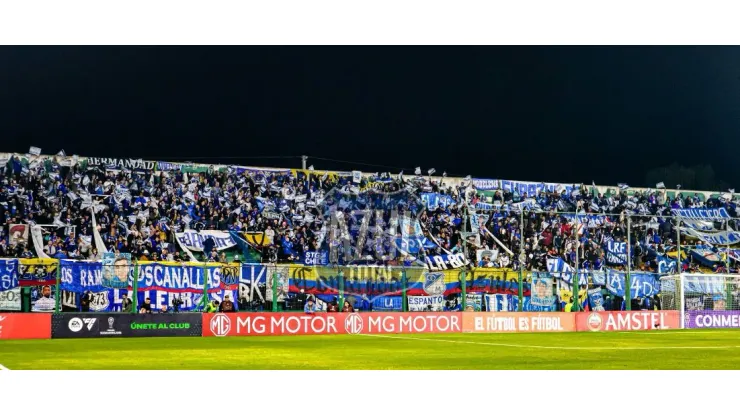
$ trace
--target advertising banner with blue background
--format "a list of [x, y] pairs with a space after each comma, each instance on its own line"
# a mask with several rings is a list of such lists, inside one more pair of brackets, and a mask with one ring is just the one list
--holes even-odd
[[672, 209], [672, 214], [677, 217], [686, 218], [696, 220], [718, 220], [729, 219], [730, 217], [725, 208], [688, 208], [684, 209]]
[[[239, 297], [245, 297], [251, 300], [264, 296], [265, 266], [244, 264], [210, 264], [206, 267], [199, 264], [164, 262], [141, 262], [136, 271], [127, 272], [132, 276], [137, 272], [137, 302], [140, 306], [147, 297], [151, 299], [152, 309], [160, 309], [164, 306], [171, 308], [173, 299], [178, 298], [183, 301], [180, 311], [188, 311], [199, 309], [206, 287], [210, 299], [222, 301], [227, 293], [236, 305]], [[68, 308], [78, 308], [80, 296], [89, 291], [93, 296], [90, 309], [97, 312], [121, 310], [123, 293], [130, 296], [133, 289], [130, 283], [127, 288], [111, 288], [104, 285], [103, 274], [103, 266], [101, 262], [86, 262], [70, 260], [61, 260], [60, 287], [65, 294], [63, 300], [64, 306]]]

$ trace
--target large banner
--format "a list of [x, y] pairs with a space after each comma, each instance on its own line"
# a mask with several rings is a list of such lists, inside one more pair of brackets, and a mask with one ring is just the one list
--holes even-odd
[[731, 218], [725, 208], [689, 208], [685, 209], [671, 209], [673, 215], [682, 219], [701, 220], [725, 220]]
[[627, 242], [609, 241], [606, 245], [605, 249], [606, 255], [606, 262], [612, 264], [616, 264], [621, 265], [627, 263]]
[[680, 328], [679, 312], [675, 311], [614, 311], [610, 312], [580, 312], [576, 313], [576, 326], [578, 331], [622, 331], [645, 330], [655, 330], [676, 329]]
[[204, 243], [209, 237], [213, 239], [214, 243], [214, 248], [219, 251], [229, 249], [237, 244], [228, 232], [208, 230], [198, 231], [190, 229], [180, 233], [176, 233], [177, 240], [180, 245], [192, 251], [202, 252], [204, 249]]
[[421, 195], [422, 203], [430, 210], [435, 210], [439, 207], [445, 209], [456, 204], [455, 200], [451, 196], [447, 195], [443, 195], [438, 193], [422, 193]]
[[[660, 292], [661, 287], [660, 276], [652, 273], [636, 272], [630, 272], [630, 291], [632, 299], [654, 296]], [[606, 289], [613, 295], [621, 297], [625, 297], [626, 276], [626, 272], [618, 272], [607, 268], [606, 279]]]
[[[89, 305], [90, 312], [121, 311], [122, 295], [130, 292], [110, 288], [103, 285], [103, 262], [88, 262], [63, 259], [61, 263], [60, 287], [62, 291], [62, 305], [65, 311], [79, 311], [83, 296], [92, 296]], [[123, 265], [108, 266], [113, 267], [118, 266], [117, 272], [128, 277], [132, 268], [127, 264]]]
[[518, 295], [506, 294], [488, 294], [484, 295], [486, 310], [490, 312], [513, 312], [518, 311], [519, 301]]
[[23, 243], [24, 244], [28, 242], [29, 231], [30, 227], [26, 224], [11, 224], [8, 226], [9, 230], [9, 237], [8, 242], [11, 246]]
[[5, 339], [47, 339], [51, 338], [51, 314], [39, 314], [17, 313], [0, 314], [0, 340]]
[[536, 313], [523, 312], [519, 313], [463, 313], [463, 319], [462, 332], [487, 333], [538, 332], [571, 332], [576, 330], [576, 326], [574, 314], [558, 313]]
[[324, 313], [312, 315], [302, 314], [270, 313], [203, 314], [202, 318], [203, 336], [297, 335], [362, 334], [432, 333], [459, 333], [462, 329], [462, 312], [444, 313], [426, 312], [406, 313], [372, 313]]
[[680, 230], [684, 231], [687, 235], [692, 236], [710, 244], [717, 245], [732, 245], [740, 243], [740, 232], [732, 231], [705, 232], [696, 230], [689, 228], [683, 228]]
[[481, 190], [495, 190], [500, 189], [509, 192], [518, 192], [520, 196], [527, 194], [528, 197], [534, 197], [540, 192], [547, 192], [549, 193], [566, 191], [569, 195], [574, 190], [579, 188], [571, 184], [543, 183], [524, 182], [508, 180], [480, 179], [472, 179], [474, 188]]
[[740, 311], [724, 311], [702, 310], [689, 310], [685, 312], [684, 323], [685, 328], [740, 328]]
[[202, 321], [201, 314], [179, 313], [153, 314], [54, 314], [52, 318], [51, 333], [51, 338], [85, 338], [136, 337], [160, 337], [189, 336], [196, 337], [202, 335]]
[[18, 269], [19, 263], [17, 259], [0, 259], [0, 310], [11, 311], [17, 311], [21, 310], [21, 293], [18, 278]]
[[156, 262], [143, 262], [138, 264], [138, 305], [143, 304], [146, 298], [150, 299], [153, 308], [160, 309], [164, 306], [171, 307], [175, 298], [181, 302], [180, 311], [189, 311], [197, 308], [202, 305], [203, 297], [206, 288], [210, 300], [217, 300], [221, 302], [228, 295], [235, 305], [239, 288], [241, 268], [237, 265], [216, 263], [206, 265], [194, 263]]
[[56, 291], [56, 284], [58, 264], [58, 259], [20, 259], [18, 280], [21, 287], [31, 287], [31, 310], [34, 312], [55, 312], [56, 299], [59, 295]]
[[688, 275], [684, 275], [684, 293], [707, 294], [711, 295], [716, 294], [725, 294], [725, 285], [726, 281], [724, 276], [720, 276], [708, 274], [696, 275]]
[[534, 276], [532, 280], [532, 287], [533, 287], [529, 304], [532, 308], [536, 308], [537, 311], [554, 311], [556, 304], [556, 297], [553, 293], [554, 281], [551, 277], [541, 276]]
[[102, 264], [102, 279], [101, 286], [109, 288], [125, 289], [132, 286], [132, 273], [133, 271], [130, 253], [121, 253], [117, 255], [113, 252], [103, 253]]
[[[482, 311], [483, 295], [479, 293], [467, 293], [465, 301], [465, 312], [478, 312]], [[457, 301], [462, 305], [462, 300]]]
[[468, 265], [469, 261], [463, 253], [458, 254], [436, 255], [426, 257], [426, 264], [429, 271], [439, 271], [457, 269], [462, 268]]
[[[209, 300], [223, 301], [226, 295], [236, 304], [241, 297], [249, 301], [264, 299], [265, 281], [264, 266], [259, 265], [210, 263], [206, 266], [196, 263], [157, 262], [140, 262], [136, 271], [132, 267], [114, 264], [112, 273], [122, 276], [138, 276], [137, 287], [137, 305], [142, 305], [149, 297], [152, 310], [159, 310], [164, 307], [173, 308], [175, 299], [182, 302], [179, 306], [179, 311], [190, 311], [201, 308], [204, 302], [203, 295], [207, 285]], [[61, 260], [61, 273], [62, 305], [65, 311], [81, 310], [81, 297], [89, 293], [92, 297], [90, 304], [90, 312], [116, 312], [122, 310], [123, 295], [132, 296], [133, 286], [118, 289], [105, 286], [103, 276], [103, 263], [68, 260]]]
[[428, 311], [433, 312], [441, 312], [444, 310], [445, 302], [445, 297], [440, 295], [438, 296], [408, 296], [408, 307], [409, 311], [414, 312]]

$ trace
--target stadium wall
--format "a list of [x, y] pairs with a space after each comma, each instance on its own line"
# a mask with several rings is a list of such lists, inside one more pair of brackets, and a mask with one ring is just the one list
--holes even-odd
[[191, 313], [143, 314], [81, 313], [76, 314], [24, 313], [0, 314], [0, 340], [23, 339], [146, 337], [202, 337], [250, 336], [319, 335], [358, 335], [456, 333], [530, 333], [671, 330], [683, 328], [740, 328], [740, 311], [707, 311], [686, 314], [682, 323], [679, 311], [622, 311], [618, 312], [579, 312], [573, 313], [495, 312], [337, 313], [322, 313], [311, 315], [296, 313]]

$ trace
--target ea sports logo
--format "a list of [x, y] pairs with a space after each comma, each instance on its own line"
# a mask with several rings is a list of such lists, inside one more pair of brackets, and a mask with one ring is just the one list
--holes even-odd
[[82, 320], [76, 317], [69, 320], [68, 324], [68, 328], [73, 332], [78, 332], [82, 329], [83, 325]]
[[222, 337], [228, 335], [231, 329], [231, 325], [230, 318], [224, 314], [217, 314], [213, 316], [210, 322], [210, 328], [212, 333], [216, 336]]
[[596, 313], [593, 313], [588, 316], [587, 321], [586, 323], [589, 330], [593, 331], [597, 331], [601, 330], [603, 322], [603, 321], [600, 315]]
[[345, 331], [349, 334], [360, 334], [363, 329], [363, 321], [361, 317], [356, 313], [352, 313], [346, 317], [345, 322]]

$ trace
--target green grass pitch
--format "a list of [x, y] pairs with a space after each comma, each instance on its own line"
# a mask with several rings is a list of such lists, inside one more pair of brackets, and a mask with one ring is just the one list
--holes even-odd
[[145, 370], [168, 369], [410, 369], [686, 369], [740, 369], [740, 330], [694, 330], [689, 331], [667, 331], [541, 334], [425, 334], [312, 336], [197, 338], [64, 339], [46, 340], [0, 341], [0, 365], [15, 370], [76, 369], [138, 369]]

